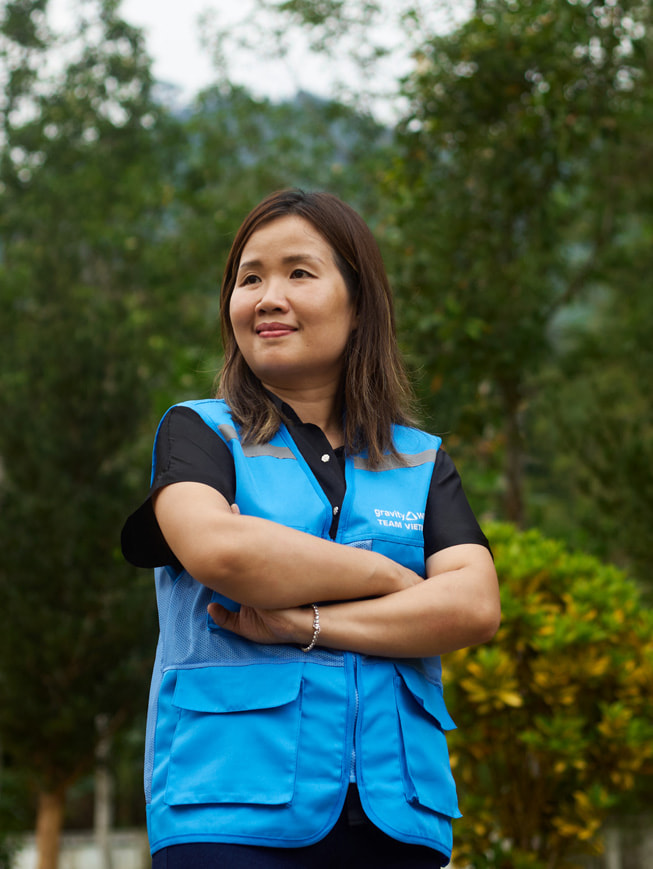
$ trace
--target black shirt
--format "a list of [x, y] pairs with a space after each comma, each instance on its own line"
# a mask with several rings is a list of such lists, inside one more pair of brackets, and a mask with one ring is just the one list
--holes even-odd
[[[162, 535], [153, 510], [151, 497], [159, 489], [174, 482], [200, 482], [211, 486], [221, 493], [231, 505], [235, 500], [236, 481], [233, 458], [224, 441], [202, 419], [195, 411], [187, 407], [175, 407], [164, 418], [157, 438], [155, 472], [148, 500], [126, 520], [122, 535], [122, 549], [126, 559], [140, 568], [179, 564]], [[468, 503], [459, 476], [451, 459], [441, 448], [437, 454], [425, 511], [424, 524], [425, 560], [434, 553], [454, 545], [474, 543], [490, 547]], [[277, 403], [287, 421], [287, 427], [298, 449], [312, 471], [331, 505], [333, 517], [330, 533], [335, 538], [342, 503], [345, 495], [344, 448], [333, 449], [321, 429], [316, 425], [303, 423], [291, 408], [277, 399]]]

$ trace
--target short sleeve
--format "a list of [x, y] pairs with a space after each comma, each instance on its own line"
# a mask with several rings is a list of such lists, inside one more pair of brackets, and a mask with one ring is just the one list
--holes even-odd
[[489, 544], [474, 515], [463, 489], [460, 477], [451, 458], [444, 450], [440, 449], [436, 458], [425, 513], [424, 526], [425, 558], [450, 546], [472, 543], [483, 545], [489, 549]]
[[128, 518], [122, 530], [121, 541], [123, 555], [131, 563], [139, 567], [155, 567], [165, 565], [179, 566], [160, 529], [152, 505], [152, 495], [163, 486], [178, 482], [197, 482], [209, 485], [221, 493], [231, 505], [235, 499], [235, 469], [232, 455], [221, 437], [209, 427], [195, 411], [187, 407], [174, 407], [165, 416], [158, 430], [155, 447], [154, 475], [147, 500]]

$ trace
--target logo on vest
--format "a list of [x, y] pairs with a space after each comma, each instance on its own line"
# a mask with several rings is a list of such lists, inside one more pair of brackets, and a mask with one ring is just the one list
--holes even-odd
[[404, 513], [396, 510], [390, 511], [378, 508], [374, 508], [374, 513], [379, 525], [386, 527], [404, 529], [410, 531], [423, 531], [424, 512], [409, 512]]

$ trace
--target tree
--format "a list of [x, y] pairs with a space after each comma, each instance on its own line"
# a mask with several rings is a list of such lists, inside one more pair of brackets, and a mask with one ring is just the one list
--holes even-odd
[[9, 83], [2, 112], [0, 294], [3, 322], [10, 324], [0, 348], [0, 389], [4, 400], [0, 430], [1, 502], [0, 545], [4, 554], [0, 575], [4, 620], [0, 640], [0, 735], [4, 752], [38, 790], [37, 828], [40, 869], [55, 867], [65, 791], [94, 762], [97, 714], [107, 714], [113, 731], [144, 705], [155, 634], [148, 579], [128, 570], [118, 554], [118, 536], [122, 518], [135, 497], [135, 451], [147, 463], [140, 439], [143, 418], [151, 416], [146, 389], [165, 373], [165, 354], [149, 337], [155, 328], [159, 301], [149, 280], [147, 247], [157, 238], [163, 205], [162, 156], [152, 131], [163, 119], [150, 94], [152, 83], [141, 34], [121, 19], [115, 1], [89, 3], [69, 48], [71, 59], [55, 81], [44, 77], [45, 57], [53, 38], [47, 31], [44, 2], [7, 3], [2, 24], [4, 76]]
[[[647, 329], [653, 315], [653, 306], [645, 277], [653, 266], [650, 242], [651, 226], [644, 224], [628, 239], [629, 268], [620, 261], [605, 274], [616, 291], [604, 294], [579, 321], [573, 317], [557, 340], [569, 346], [559, 354], [558, 371], [545, 371], [541, 393], [534, 401], [532, 431], [533, 452], [539, 457], [537, 471], [546, 466], [547, 498], [538, 492], [532, 514], [538, 524], [591, 550], [601, 557], [627, 566], [651, 592], [651, 555], [648, 541], [653, 520], [653, 415], [647, 378], [641, 374], [653, 367], [653, 351]], [[531, 484], [537, 493], [543, 486], [538, 473]], [[573, 505], [574, 522], [570, 528], [569, 505]]]
[[619, 247], [633, 201], [628, 167], [641, 156], [641, 106], [651, 102], [650, 86], [646, 77], [650, 6], [639, 1], [610, 4], [561, 0], [554, 2], [477, 1], [473, 16], [454, 33], [426, 41], [404, 88], [412, 107], [405, 120], [400, 157], [388, 181], [401, 192], [395, 219], [402, 235], [396, 266], [418, 352], [428, 370], [439, 374], [430, 384], [434, 402], [460, 431], [485, 432], [486, 445], [503, 455], [504, 515], [522, 525], [526, 519], [524, 500], [524, 417], [540, 371], [552, 354], [551, 329], [570, 304], [589, 297]]
[[653, 775], [653, 612], [644, 607], [636, 585], [619, 570], [532, 531], [521, 533], [506, 524], [488, 528], [501, 584], [503, 623], [492, 644], [452, 653], [444, 659], [448, 704], [459, 729], [451, 735], [450, 746], [464, 817], [456, 826], [456, 864], [497, 869], [546, 869], [572, 865], [574, 856], [599, 848], [598, 830], [607, 812], [646, 775]]

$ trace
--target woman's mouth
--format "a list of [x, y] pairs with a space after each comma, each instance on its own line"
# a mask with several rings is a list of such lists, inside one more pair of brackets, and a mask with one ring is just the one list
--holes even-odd
[[258, 336], [264, 338], [276, 338], [286, 336], [296, 331], [296, 327], [291, 326], [287, 324], [276, 322], [271, 322], [269, 323], [262, 323], [257, 326], [255, 331]]

